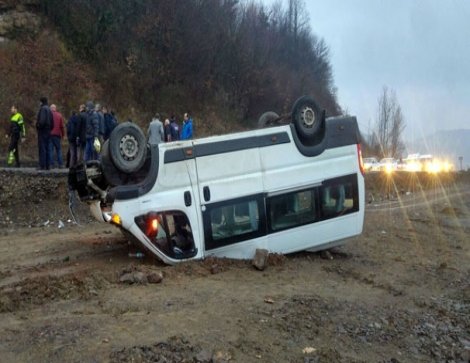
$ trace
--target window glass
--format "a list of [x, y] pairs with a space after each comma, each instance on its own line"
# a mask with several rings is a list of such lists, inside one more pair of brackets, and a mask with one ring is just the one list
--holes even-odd
[[271, 230], [275, 231], [302, 225], [314, 222], [316, 219], [315, 194], [314, 189], [292, 193], [271, 197], [268, 200], [270, 226]]
[[321, 194], [322, 216], [326, 219], [346, 214], [358, 210], [355, 201], [357, 202], [357, 196], [355, 197], [357, 190], [356, 184], [354, 182], [351, 178], [334, 180], [327, 185], [321, 187]]
[[211, 209], [210, 214], [210, 219], [212, 235], [212, 240], [216, 241], [257, 232], [259, 229], [260, 221], [258, 208], [258, 204], [256, 200], [251, 200], [242, 202], [234, 204], [229, 204]]
[[183, 212], [175, 211], [166, 212], [158, 214], [159, 226], [155, 241], [158, 248], [171, 257], [176, 258], [186, 258], [190, 255], [194, 255], [196, 251], [191, 227], [188, 218]]

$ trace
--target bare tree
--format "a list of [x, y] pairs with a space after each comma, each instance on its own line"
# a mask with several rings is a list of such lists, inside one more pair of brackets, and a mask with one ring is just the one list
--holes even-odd
[[372, 149], [379, 149], [382, 157], [400, 157], [404, 147], [402, 140], [402, 133], [405, 127], [404, 117], [400, 106], [397, 100], [395, 90], [390, 90], [385, 85], [378, 100], [378, 112], [376, 126], [370, 140]]

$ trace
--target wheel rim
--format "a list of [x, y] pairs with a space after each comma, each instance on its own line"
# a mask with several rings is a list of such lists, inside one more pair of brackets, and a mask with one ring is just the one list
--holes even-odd
[[139, 148], [138, 142], [136, 138], [134, 136], [130, 135], [125, 135], [120, 141], [120, 153], [122, 157], [126, 160], [133, 160], [136, 156], [138, 154]]
[[316, 119], [314, 110], [310, 107], [306, 107], [301, 111], [300, 116], [301, 120], [304, 127], [308, 128], [312, 128], [315, 123]]

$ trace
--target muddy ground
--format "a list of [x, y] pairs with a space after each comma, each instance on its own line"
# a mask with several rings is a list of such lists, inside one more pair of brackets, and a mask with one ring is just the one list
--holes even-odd
[[[173, 266], [166, 266], [148, 257], [141, 259], [129, 258], [128, 253], [134, 251], [117, 229], [91, 221], [84, 210], [79, 211], [80, 227], [72, 222], [68, 211], [66, 182], [63, 176], [19, 175], [0, 171], [0, 362], [342, 362], [470, 362], [470, 182], [468, 177], [412, 179], [408, 176], [392, 179], [376, 175], [367, 176], [367, 205], [363, 235], [332, 251], [333, 260], [319, 254], [303, 253], [286, 256], [273, 256], [266, 271], [255, 270], [250, 262], [212, 259]], [[120, 282], [126, 273], [145, 277], [138, 283]], [[164, 277], [160, 283], [145, 283], [146, 276]]]

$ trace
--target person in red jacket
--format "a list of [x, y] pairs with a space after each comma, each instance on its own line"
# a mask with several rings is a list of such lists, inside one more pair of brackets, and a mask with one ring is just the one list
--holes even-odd
[[61, 142], [65, 134], [65, 130], [63, 117], [60, 112], [58, 112], [55, 103], [50, 106], [53, 118], [53, 127], [50, 133], [50, 141], [49, 145], [50, 153], [49, 151], [50, 158], [50, 162], [49, 162], [51, 169], [54, 165], [54, 150], [56, 151], [57, 159], [57, 163], [59, 168], [64, 168], [63, 161], [61, 145]]

